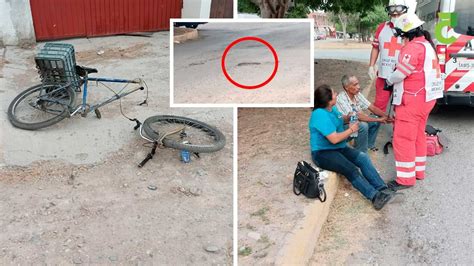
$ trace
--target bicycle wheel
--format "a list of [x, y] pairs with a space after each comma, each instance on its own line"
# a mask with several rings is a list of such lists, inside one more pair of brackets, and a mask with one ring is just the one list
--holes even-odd
[[225, 136], [216, 128], [207, 124], [190, 118], [167, 115], [161, 116], [153, 116], [146, 119], [143, 123], [143, 129], [145, 134], [150, 138], [156, 140], [163, 138], [162, 142], [164, 146], [181, 150], [186, 150], [191, 152], [208, 153], [217, 151], [223, 148], [225, 144]]
[[16, 127], [28, 130], [34, 130], [46, 127], [56, 123], [68, 116], [69, 108], [74, 105], [75, 99], [75, 91], [70, 87], [52, 84], [38, 84], [20, 93], [10, 104], [8, 111], [8, 116], [11, 123]]

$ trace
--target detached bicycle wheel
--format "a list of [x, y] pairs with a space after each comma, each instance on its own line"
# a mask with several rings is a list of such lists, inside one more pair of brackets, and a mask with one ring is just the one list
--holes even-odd
[[222, 149], [225, 145], [225, 136], [216, 128], [207, 124], [190, 118], [167, 115], [161, 116], [153, 116], [146, 119], [143, 123], [143, 129], [145, 134], [151, 139], [158, 141], [162, 139], [163, 145], [167, 147], [182, 150], [186, 150], [190, 152], [207, 153], [214, 152]]
[[57, 123], [68, 116], [69, 108], [74, 105], [76, 93], [72, 88], [54, 84], [38, 84], [20, 93], [10, 104], [8, 110], [8, 116], [11, 123], [16, 127], [28, 130], [34, 130], [46, 127]]

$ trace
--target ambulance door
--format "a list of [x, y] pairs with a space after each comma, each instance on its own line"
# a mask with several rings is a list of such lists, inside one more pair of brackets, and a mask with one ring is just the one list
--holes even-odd
[[[445, 92], [459, 92], [453, 96], [464, 96], [465, 99], [452, 99], [460, 102], [453, 102], [450, 104], [462, 104], [473, 105], [473, 101], [465, 98], [473, 97], [470, 93], [474, 93], [474, 51], [473, 47], [474, 43], [474, 0], [441, 0], [440, 9], [441, 12], [455, 13], [457, 16], [457, 25], [453, 28], [448, 28], [448, 36], [453, 36], [457, 39], [452, 43], [447, 45], [445, 56], [445, 67], [444, 71], [445, 83]], [[464, 95], [459, 95], [460, 92]]]

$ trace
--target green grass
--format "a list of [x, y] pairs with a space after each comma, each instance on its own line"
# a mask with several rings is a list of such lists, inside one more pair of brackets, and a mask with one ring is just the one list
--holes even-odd
[[239, 255], [242, 256], [247, 256], [251, 254], [252, 252], [252, 248], [247, 246], [245, 247], [244, 248], [239, 250]]
[[269, 207], [264, 207], [262, 208], [257, 211], [250, 214], [252, 216], [265, 216], [265, 214], [269, 211]]
[[267, 216], [266, 217], [266, 213], [270, 210], [269, 207], [264, 207], [255, 212], [250, 214], [252, 216], [257, 216], [261, 218], [263, 222], [264, 221], [267, 225], [269, 222], [269, 220]]

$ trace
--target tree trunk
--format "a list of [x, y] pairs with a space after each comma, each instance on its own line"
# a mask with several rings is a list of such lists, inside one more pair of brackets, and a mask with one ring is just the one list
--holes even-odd
[[260, 16], [263, 18], [283, 18], [287, 11], [289, 6], [289, 0], [250, 0], [254, 3], [259, 6], [260, 10]]
[[347, 45], [346, 34], [346, 30], [348, 21], [347, 14], [340, 12], [342, 13], [338, 13], [338, 17], [340, 21], [342, 27], [343, 33], [343, 44], [346, 45]]
[[363, 36], [361, 26], [361, 22], [359, 18], [358, 23], [359, 39], [359, 43], [363, 42]]

